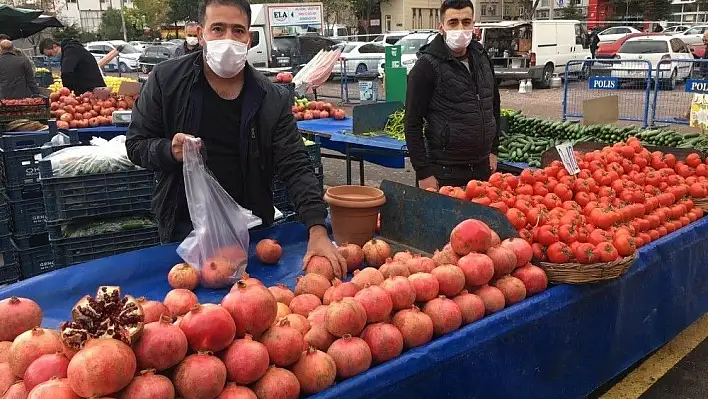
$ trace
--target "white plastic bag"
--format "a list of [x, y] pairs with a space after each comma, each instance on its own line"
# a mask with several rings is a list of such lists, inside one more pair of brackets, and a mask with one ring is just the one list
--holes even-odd
[[125, 145], [125, 135], [121, 135], [113, 138], [109, 141], [102, 138], [98, 138], [94, 137], [91, 141], [89, 146], [76, 146], [63, 149], [53, 153], [44, 158], [46, 160], [51, 160], [53, 172], [55, 176], [74, 176], [106, 173], [138, 169], [139, 167], [132, 163], [127, 156], [127, 151]]
[[203, 144], [200, 139], [187, 139], [183, 147], [183, 170], [186, 196], [193, 230], [177, 249], [178, 255], [187, 263], [200, 269], [202, 285], [209, 288], [222, 288], [232, 285], [241, 277], [247, 266], [249, 242], [248, 224], [250, 220], [248, 211], [241, 207], [221, 186], [209, 171], [204, 163], [200, 150]]

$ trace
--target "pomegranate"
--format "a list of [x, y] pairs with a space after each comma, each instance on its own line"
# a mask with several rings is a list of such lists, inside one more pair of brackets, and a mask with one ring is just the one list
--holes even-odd
[[310, 329], [304, 336], [305, 344], [308, 346], [312, 346], [325, 352], [336, 338], [336, 337], [329, 333], [326, 328], [324, 324], [314, 324]]
[[526, 295], [526, 289], [524, 283], [519, 279], [508, 274], [493, 282], [493, 286], [497, 288], [503, 293], [505, 300], [505, 306], [509, 306], [525, 299]]
[[221, 357], [226, 367], [227, 373], [227, 380], [245, 385], [253, 383], [262, 377], [267, 371], [269, 364], [269, 357], [267, 348], [261, 343], [253, 340], [250, 335], [246, 335], [243, 339], [237, 339], [224, 351]]
[[334, 268], [328, 258], [320, 256], [313, 256], [307, 264], [304, 271], [308, 274], [312, 273], [321, 275], [325, 277], [327, 281], [331, 281], [335, 276]]
[[422, 272], [426, 273], [430, 273], [437, 265], [431, 258], [425, 257], [419, 255], [415, 255], [404, 263], [408, 269], [411, 274]]
[[439, 282], [439, 293], [449, 297], [453, 297], [461, 292], [465, 285], [466, 280], [463, 271], [458, 266], [452, 265], [442, 265], [435, 268], [431, 273]]
[[299, 398], [301, 388], [297, 377], [290, 371], [286, 369], [275, 367], [270, 367], [264, 376], [252, 386], [253, 391], [259, 399], [295, 399]]
[[4, 341], [0, 342], [0, 363], [7, 363], [9, 358], [9, 350], [12, 343], [11, 341]]
[[144, 318], [144, 324], [155, 322], [160, 320], [163, 314], [171, 316], [172, 312], [168, 307], [161, 302], [158, 301], [148, 300], [144, 297], [136, 299], [136, 300], [140, 305], [143, 310]]
[[439, 292], [439, 283], [436, 277], [429, 273], [420, 272], [410, 275], [408, 279], [415, 292], [415, 302], [426, 302], [438, 296]]
[[175, 389], [170, 379], [162, 375], [155, 374], [153, 370], [142, 370], [128, 385], [120, 394], [120, 399], [174, 399], [175, 395]]
[[495, 272], [493, 277], [498, 278], [504, 275], [509, 274], [516, 268], [516, 256], [513, 250], [500, 246], [488, 248], [487, 254], [491, 259], [494, 265]]
[[268, 288], [275, 297], [277, 302], [282, 303], [289, 306], [291, 300], [293, 299], [295, 295], [288, 287], [283, 284], [279, 284]]
[[313, 347], [303, 352], [300, 358], [291, 368], [291, 370], [298, 380], [301, 388], [301, 392], [308, 395], [317, 393], [326, 389], [334, 384], [337, 373], [337, 367], [333, 358], [328, 354]]
[[433, 320], [425, 313], [421, 311], [417, 306], [412, 306], [408, 309], [404, 309], [396, 313], [392, 319], [392, 323], [402, 334], [404, 341], [404, 348], [408, 349], [420, 346], [430, 342], [433, 336], [434, 330]]
[[42, 328], [34, 328], [23, 333], [16, 337], [11, 346], [9, 352], [9, 366], [15, 376], [21, 378], [30, 364], [43, 355], [48, 354], [52, 354], [62, 351], [62, 343], [56, 331]]
[[340, 246], [339, 245], [338, 250], [343, 257], [346, 261], [347, 265], [347, 271], [352, 272], [360, 267], [364, 260], [364, 254], [363, 249], [359, 246], [355, 244], [344, 244]]
[[5, 392], [4, 396], [2, 396], [2, 399], [27, 399], [29, 392], [26, 388], [23, 381], [19, 381], [8, 388]]
[[271, 362], [277, 366], [281, 367], [285, 367], [289, 366], [297, 361], [305, 345], [303, 335], [296, 329], [291, 326], [287, 320], [283, 319], [274, 325], [264, 333], [260, 340], [267, 349], [269, 356]]
[[352, 298], [345, 298], [340, 301], [336, 301], [329, 305], [325, 317], [325, 326], [332, 335], [339, 337], [346, 335], [359, 335], [367, 323], [367, 316], [366, 311], [359, 302]]
[[328, 307], [327, 305], [320, 305], [313, 310], [308, 314], [307, 319], [311, 325], [318, 324], [325, 324], [325, 317], [326, 311]]
[[24, 373], [23, 379], [27, 391], [31, 391], [36, 385], [49, 380], [53, 377], [62, 378], [67, 378], [67, 369], [70, 361], [60, 352], [53, 354], [49, 354], [43, 355], [31, 363]]
[[516, 260], [516, 267], [521, 267], [525, 265], [530, 262], [533, 256], [533, 250], [530, 244], [526, 240], [517, 237], [513, 237], [505, 240], [500, 244], [501, 247], [510, 249], [514, 252]]
[[40, 384], [33, 388], [28, 394], [27, 399], [81, 399], [81, 397], [74, 392], [69, 384], [67, 379], [57, 379], [55, 378]]
[[416, 294], [408, 279], [405, 277], [399, 276], [395, 276], [384, 280], [381, 284], [381, 288], [388, 292], [391, 297], [394, 310], [404, 309], [410, 307], [415, 301]]
[[263, 239], [258, 242], [255, 248], [255, 252], [256, 256], [262, 264], [273, 265], [277, 263], [281, 257], [283, 252], [281, 245], [277, 241], [270, 239]]
[[210, 258], [205, 260], [201, 268], [201, 282], [204, 287], [217, 289], [226, 287], [232, 285], [237, 278], [242, 274], [246, 267], [248, 256], [239, 246], [232, 246], [231, 247], [223, 248]]
[[374, 238], [365, 243], [362, 248], [364, 255], [364, 259], [366, 264], [371, 267], [378, 267], [384, 264], [384, 263], [391, 255], [391, 249], [388, 243], [382, 240]]
[[369, 323], [374, 323], [387, 320], [393, 309], [393, 301], [389, 292], [380, 286], [370, 285], [358, 292], [353, 298], [365, 309], [367, 321]]
[[331, 287], [330, 281], [322, 275], [314, 273], [310, 273], [306, 275], [297, 277], [297, 284], [294, 291], [295, 295], [312, 294], [316, 296], [320, 299], [322, 299], [327, 289]]
[[192, 291], [185, 289], [173, 289], [167, 293], [163, 301], [163, 303], [170, 311], [173, 318], [184, 315], [185, 314], [198, 303], [198, 298]]
[[242, 280], [233, 287], [231, 292], [224, 297], [221, 304], [231, 315], [236, 325], [236, 337], [242, 337], [246, 334], [250, 334], [255, 337], [258, 337], [274, 323], [278, 310], [277, 302], [273, 294], [264, 286], [259, 284], [249, 285]]
[[[242, 281], [246, 286], [257, 285], [264, 286], [264, 285], [259, 279], [252, 277], [250, 277], [248, 273], [244, 272], [241, 277], [240, 281]], [[230, 290], [231, 291], [238, 289], [238, 285], [235, 284]]]
[[385, 278], [396, 276], [408, 277], [410, 274], [410, 272], [403, 262], [387, 259], [385, 263], [381, 266], [380, 266], [379, 270]]
[[403, 336], [399, 330], [393, 325], [388, 323], [375, 323], [367, 326], [361, 334], [361, 338], [366, 342], [370, 349], [372, 354], [373, 364], [379, 364], [388, 361], [400, 355], [403, 349], [404, 341]]
[[360, 338], [346, 335], [333, 342], [327, 351], [327, 354], [332, 357], [336, 365], [337, 377], [343, 379], [349, 378], [366, 371], [370, 368], [372, 361], [372, 354], [370, 349], [366, 342]]
[[300, 314], [304, 316], [308, 316], [310, 312], [322, 304], [321, 300], [316, 296], [312, 294], [302, 294], [294, 297], [289, 306], [291, 311], [294, 313]]
[[457, 264], [460, 258], [460, 256], [455, 253], [452, 249], [444, 249], [440, 251], [436, 250], [433, 255], [432, 259], [436, 264], [436, 265]]
[[40, 326], [43, 318], [42, 310], [37, 303], [30, 299], [24, 298], [13, 297], [0, 300], [0, 341], [12, 341], [19, 335], [27, 331]]
[[353, 277], [351, 282], [358, 286], [359, 288], [363, 288], [368, 285], [379, 285], [383, 282], [385, 278], [378, 269], [372, 267], [368, 267], [363, 269], [353, 271]]
[[191, 311], [185, 314], [178, 327], [185, 333], [191, 350], [196, 352], [201, 351], [207, 351], [218, 352], [226, 348], [233, 341], [236, 334], [236, 326], [234, 320], [225, 308], [214, 304], [198, 304], [193, 307]]
[[501, 243], [501, 239], [497, 233], [493, 230], [491, 230], [491, 241], [490, 246], [495, 246], [500, 244]]
[[172, 380], [178, 394], [185, 399], [207, 399], [216, 398], [222, 391], [226, 383], [227, 373], [226, 367], [222, 361], [208, 352], [199, 352], [199, 353], [188, 356], [175, 368]]
[[70, 361], [77, 352], [79, 351], [68, 346], [64, 343], [62, 341], [62, 351], [65, 356], [66, 356]]
[[531, 296], [546, 290], [548, 285], [548, 280], [544, 270], [532, 264], [528, 264], [513, 271], [512, 275], [522, 281], [526, 289], [527, 296]]
[[458, 224], [452, 231], [450, 235], [450, 244], [455, 253], [462, 256], [472, 252], [486, 252], [491, 245], [491, 230], [487, 224], [479, 220], [473, 219], [467, 219]]
[[405, 250], [407, 251], [398, 252], [393, 255], [393, 260], [399, 262], [404, 263], [409, 260], [413, 259], [414, 255], [409, 251]]
[[480, 297], [484, 303], [485, 307], [485, 314], [491, 314], [497, 312], [501, 310], [505, 307], [505, 298], [503, 293], [498, 288], [488, 285], [484, 285], [473, 290], [472, 293]]
[[199, 284], [199, 271], [187, 263], [179, 263], [172, 268], [168, 274], [168, 284], [174, 289], [182, 289], [193, 290], [197, 288]]
[[256, 394], [252, 390], [248, 388], [243, 386], [239, 386], [234, 383], [229, 382], [224, 389], [215, 399], [257, 399]]
[[0, 392], [4, 393], [11, 386], [17, 381], [17, 377], [13, 374], [9, 364], [7, 363], [0, 363]]
[[454, 301], [443, 296], [438, 296], [440, 297], [431, 300], [426, 303], [422, 311], [429, 316], [433, 322], [434, 330], [434, 334], [437, 336], [441, 336], [456, 330], [459, 329], [462, 324], [462, 315], [460, 309]]
[[326, 291], [323, 297], [323, 304], [326, 305], [330, 304], [332, 302], [340, 300], [346, 297], [354, 297], [356, 293], [360, 290], [359, 286], [351, 282], [346, 282], [342, 283], [339, 279], [334, 279], [332, 282], [332, 286]]
[[307, 318], [299, 314], [289, 314], [282, 318], [288, 321], [291, 327], [292, 327], [299, 331], [304, 336], [307, 332], [311, 328], [310, 323]]
[[480, 319], [485, 315], [485, 307], [484, 303], [480, 297], [470, 293], [466, 290], [463, 290], [459, 295], [453, 298], [454, 301], [458, 306], [461, 312], [463, 325], [467, 325]]
[[462, 271], [465, 277], [466, 285], [469, 287], [478, 286], [486, 284], [491, 280], [494, 274], [494, 264], [491, 258], [488, 255], [472, 252], [460, 258], [457, 265]]
[[118, 340], [112, 339], [94, 339], [87, 342], [83, 348], [70, 361], [67, 372], [68, 382], [74, 392], [83, 397], [89, 397], [102, 396], [119, 391], [127, 386], [131, 381], [136, 372], [136, 358], [130, 346]]
[[180, 327], [173, 324], [168, 316], [163, 315], [160, 321], [149, 323], [145, 326], [141, 339], [135, 344], [134, 349], [138, 365], [140, 369], [154, 369], [158, 371], [163, 371], [176, 365], [184, 359], [188, 349], [188, 342], [187, 337]]
[[289, 314], [291, 314], [291, 311], [289, 307], [283, 303], [279, 302], [277, 304], [277, 311], [276, 320], [277, 320], [288, 315]]

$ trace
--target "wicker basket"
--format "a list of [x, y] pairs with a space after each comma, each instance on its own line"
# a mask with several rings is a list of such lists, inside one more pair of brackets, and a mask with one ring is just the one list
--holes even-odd
[[619, 259], [612, 262], [588, 264], [573, 263], [555, 264], [557, 263], [540, 262], [539, 266], [546, 272], [549, 282], [556, 284], [583, 284], [594, 283], [617, 278], [624, 274], [634, 262], [637, 258], [637, 251], [634, 255]]
[[692, 198], [694, 205], [700, 208], [705, 212], [708, 212], [708, 198]]

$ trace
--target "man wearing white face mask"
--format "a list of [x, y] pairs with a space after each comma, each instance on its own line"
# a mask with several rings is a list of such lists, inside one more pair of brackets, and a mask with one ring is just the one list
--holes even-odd
[[198, 34], [198, 30], [199, 24], [195, 22], [191, 22], [186, 24], [185, 29], [185, 43], [175, 51], [175, 56], [180, 56], [193, 53], [202, 50], [201, 46], [199, 44]]
[[158, 181], [153, 203], [162, 242], [182, 241], [191, 231], [192, 225], [186, 200], [182, 166], [183, 157], [182, 148], [186, 138], [193, 136], [200, 137], [204, 146], [206, 165], [223, 188], [242, 206], [252, 211], [268, 225], [274, 220], [272, 180], [276, 173], [283, 179], [294, 202], [301, 221], [308, 227], [309, 241], [305, 264], [314, 255], [328, 257], [337, 276], [345, 274], [347, 264], [329, 239], [325, 225], [327, 212], [320, 187], [292, 114], [289, 94], [286, 89], [276, 86], [246, 62], [250, 39], [249, 29], [251, 18], [250, 4], [245, 0], [202, 0], [199, 7], [200, 23], [197, 34], [204, 50], [163, 62], [155, 67], [132, 111], [132, 121], [127, 132], [126, 147], [129, 158], [138, 165], [158, 172]]
[[472, 179], [487, 180], [498, 164], [496, 154], [499, 143], [500, 98], [491, 60], [481, 44], [473, 40], [474, 14], [472, 1], [468, 0], [445, 0], [440, 7], [441, 24], [439, 34], [419, 51], [417, 62], [409, 73], [406, 102], [405, 135], [410, 156], [420, 187], [437, 189], [441, 186], [464, 186]]

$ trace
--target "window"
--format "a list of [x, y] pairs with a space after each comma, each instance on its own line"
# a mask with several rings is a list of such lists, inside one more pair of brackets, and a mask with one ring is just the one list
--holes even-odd
[[385, 15], [385, 31], [388, 32], [391, 30], [391, 15]]
[[549, 0], [541, 0], [541, 7], [550, 7], [550, 3]]
[[511, 16], [511, 5], [509, 4], [504, 4], [502, 17], [507, 16]]
[[686, 35], [692, 35], [699, 34], [703, 33], [703, 28], [701, 27], [695, 27], [690, 29], [685, 32]]
[[414, 8], [412, 8], [412, 29], [416, 29], [417, 26], [416, 21], [417, 23], [416, 16], [416, 9]]
[[101, 23], [103, 11], [94, 11], [80, 10], [79, 13], [80, 20], [79, 21], [82, 28], [88, 31], [95, 32], [99, 27]]
[[260, 41], [260, 36], [258, 31], [252, 31], [251, 34], [251, 47], [255, 47], [259, 45]]
[[633, 41], [628, 41], [623, 44], [618, 53], [631, 54], [641, 54], [664, 53], [668, 52], [669, 48], [668, 43], [664, 41], [652, 40], [637, 40]]
[[481, 10], [481, 16], [486, 16], [487, 14], [487, 7], [484, 5], [482, 5], [480, 12]]
[[359, 48], [359, 53], [363, 54], [380, 53], [384, 53], [384, 51], [383, 46], [378, 45], [374, 44], [366, 44], [368, 45], [364, 45]]
[[393, 45], [397, 43], [402, 37], [403, 36], [398, 36], [394, 35], [392, 36], [388, 36], [385, 41], [388, 44]]
[[679, 39], [671, 39], [670, 42], [671, 48], [674, 53], [688, 53], [688, 51], [683, 42]]
[[489, 5], [488, 6], [488, 15], [491, 16], [496, 16], [497, 14], [497, 4], [491, 4]]
[[433, 18], [433, 9], [429, 9], [428, 27], [428, 28], [432, 28], [434, 26], [433, 23], [434, 23]]
[[610, 28], [605, 30], [600, 33], [602, 35], [607, 35], [620, 33], [618, 30], [618, 28]]
[[421, 28], [423, 27], [422, 18], [422, 9], [418, 9], [418, 27]]

